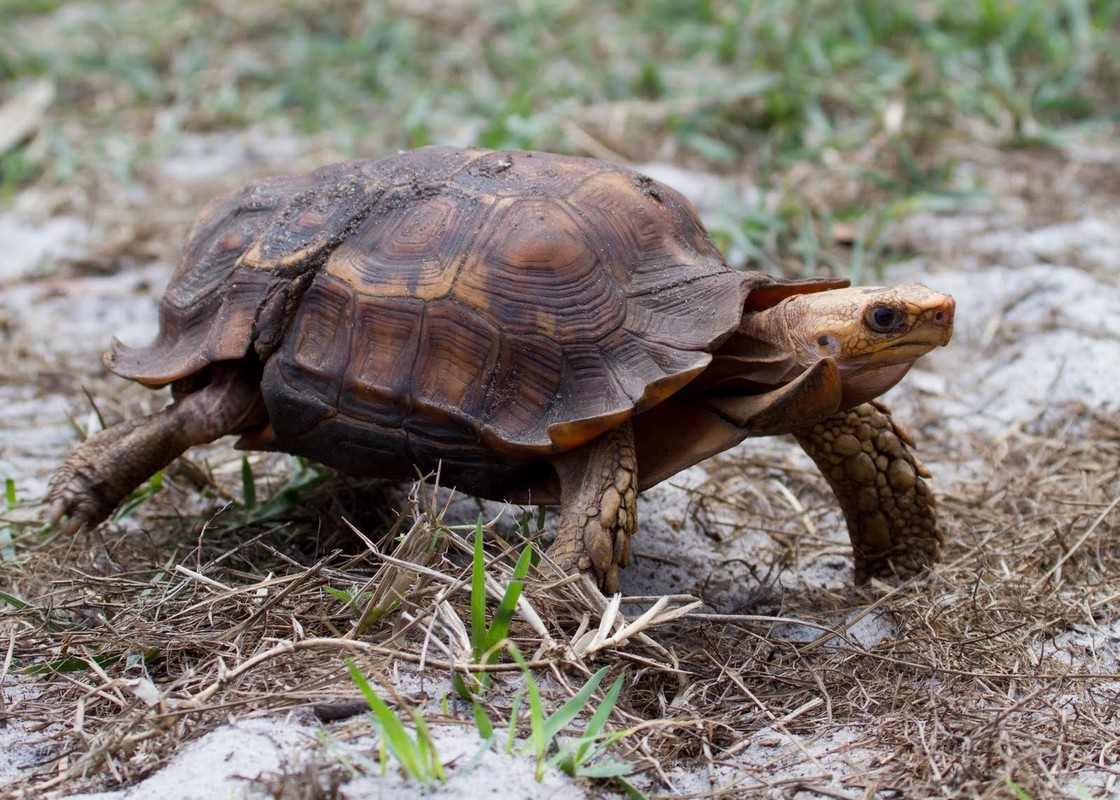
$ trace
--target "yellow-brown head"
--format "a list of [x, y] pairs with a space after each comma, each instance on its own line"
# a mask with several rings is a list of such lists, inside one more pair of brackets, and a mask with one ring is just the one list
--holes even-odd
[[789, 349], [803, 371], [823, 358], [833, 358], [839, 367], [844, 389], [844, 406], [852, 406], [880, 395], [900, 380], [917, 358], [950, 341], [956, 304], [953, 298], [916, 283], [892, 287], [852, 287], [790, 297], [771, 310], [779, 313]]
[[849, 408], [876, 397], [895, 385], [918, 358], [950, 341], [956, 302], [951, 297], [915, 283], [892, 287], [831, 288], [792, 294], [771, 305], [747, 309], [735, 334], [716, 353], [712, 364], [695, 384], [694, 389], [747, 394], [766, 392], [791, 383], [823, 359], [829, 359], [836, 365], [842, 388], [841, 408]]

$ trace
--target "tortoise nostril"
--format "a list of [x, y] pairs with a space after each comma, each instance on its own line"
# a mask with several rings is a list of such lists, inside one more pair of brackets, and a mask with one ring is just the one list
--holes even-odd
[[952, 324], [954, 319], [955, 303], [951, 301], [936, 311], [933, 317], [936, 324], [948, 326]]

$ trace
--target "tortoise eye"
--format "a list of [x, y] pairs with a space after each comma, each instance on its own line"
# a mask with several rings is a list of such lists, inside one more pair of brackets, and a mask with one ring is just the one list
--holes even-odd
[[865, 318], [869, 326], [873, 329], [879, 332], [888, 333], [899, 327], [902, 320], [902, 315], [897, 309], [886, 306], [877, 306], [869, 310]]

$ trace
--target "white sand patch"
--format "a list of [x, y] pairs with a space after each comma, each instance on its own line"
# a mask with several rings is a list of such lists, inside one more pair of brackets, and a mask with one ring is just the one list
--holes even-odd
[[212, 800], [216, 798], [262, 798], [270, 796], [265, 786], [259, 783], [272, 774], [287, 770], [298, 771], [302, 754], [316, 744], [314, 727], [281, 720], [255, 719], [237, 722], [214, 731], [190, 743], [164, 769], [135, 785], [118, 791], [71, 795], [72, 800]]

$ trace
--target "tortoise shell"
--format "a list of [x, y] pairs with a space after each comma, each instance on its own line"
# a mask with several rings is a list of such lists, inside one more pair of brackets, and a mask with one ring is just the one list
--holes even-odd
[[[412, 465], [426, 473], [440, 465], [443, 482], [480, 495], [545, 501], [556, 492], [546, 456], [577, 447], [678, 392], [708, 365], [717, 346], [735, 331], [753, 291], [768, 304], [787, 294], [837, 285], [789, 285], [729, 267], [687, 202], [678, 192], [626, 168], [598, 161], [543, 153], [427, 148], [381, 159], [336, 163], [307, 174], [268, 179], [212, 201], [199, 216], [160, 308], [160, 333], [149, 347], [134, 350], [116, 342], [106, 364], [120, 376], [182, 391], [213, 363], [244, 360], [244, 370], [257, 369], [270, 423], [242, 436], [239, 446], [293, 452], [350, 472], [401, 478]], [[662, 477], [706, 456], [708, 452], [662, 454], [653, 440], [659, 425], [637, 426], [644, 475]]]

